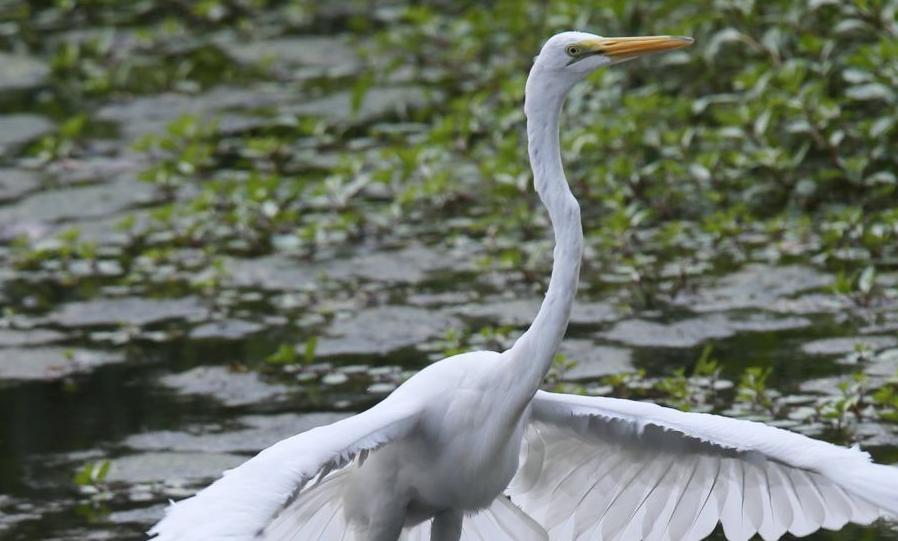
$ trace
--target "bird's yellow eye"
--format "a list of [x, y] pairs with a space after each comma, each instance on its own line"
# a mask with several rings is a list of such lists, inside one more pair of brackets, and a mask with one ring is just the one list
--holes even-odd
[[566, 54], [572, 57], [575, 57], [580, 55], [582, 51], [580, 47], [573, 45], [566, 47]]

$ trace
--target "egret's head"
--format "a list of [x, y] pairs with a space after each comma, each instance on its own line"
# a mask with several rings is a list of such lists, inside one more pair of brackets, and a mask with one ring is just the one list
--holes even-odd
[[557, 34], [547, 41], [535, 59], [534, 66], [545, 72], [550, 72], [561, 78], [579, 80], [599, 67], [610, 65], [633, 59], [644, 55], [686, 47], [694, 43], [692, 38], [677, 36], [655, 36], [607, 38], [588, 33], [571, 31]]

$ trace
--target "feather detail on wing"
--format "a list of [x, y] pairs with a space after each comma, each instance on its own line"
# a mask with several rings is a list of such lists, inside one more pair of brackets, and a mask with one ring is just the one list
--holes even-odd
[[[313, 507], [298, 505], [300, 499], [322, 496], [333, 518], [338, 514], [331, 489], [337, 485], [341, 468], [357, 457], [362, 461], [368, 452], [408, 434], [417, 422], [417, 407], [388, 399], [368, 411], [326, 426], [319, 427], [276, 443], [240, 466], [225, 473], [223, 477], [193, 497], [169, 506], [164, 518], [149, 531], [156, 541], [237, 541], [294, 539], [268, 531], [271, 526], [290, 522], [290, 517], [283, 517], [285, 513]], [[327, 517], [323, 517], [323, 527], [327, 528]], [[310, 540], [318, 537], [302, 537]]]
[[[340, 489], [348, 471], [344, 469], [332, 474], [303, 494], [302, 499], [296, 502], [267, 527], [260, 537], [260, 541], [365, 541], [365, 532], [346, 522], [342, 507]], [[499, 495], [490, 507], [464, 518], [461, 541], [549, 541], [545, 530], [504, 495]], [[398, 541], [430, 541], [432, 520], [428, 520], [419, 524], [405, 528]]]
[[540, 391], [534, 399], [519, 470], [508, 491], [513, 501], [548, 530], [551, 540], [699, 540], [709, 535], [720, 521], [729, 541], [746, 541], [757, 533], [767, 541], [778, 539], [788, 531], [797, 536], [806, 535], [822, 527], [835, 530], [848, 522], [867, 524], [882, 515], [898, 516], [898, 468], [873, 464], [866, 453], [825, 443], [788, 431], [753, 422], [705, 414], [683, 412], [646, 403], [618, 399], [557, 394]]
[[[501, 495], [492, 502], [491, 506], [474, 514], [465, 517], [462, 528], [461, 541], [548, 541], [548, 535], [541, 525], [536, 522], [519, 508], [512, 503], [506, 496]], [[398, 541], [431, 541], [431, 521], [427, 521], [414, 527], [407, 528]]]

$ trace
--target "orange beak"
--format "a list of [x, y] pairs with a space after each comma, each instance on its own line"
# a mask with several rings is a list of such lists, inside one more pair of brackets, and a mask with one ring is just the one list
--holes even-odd
[[649, 54], [683, 48], [689, 46], [694, 42], [693, 38], [682, 36], [645, 36], [641, 37], [622, 37], [602, 38], [587, 40], [580, 44], [584, 50], [590, 53], [604, 55], [616, 62], [627, 60]]

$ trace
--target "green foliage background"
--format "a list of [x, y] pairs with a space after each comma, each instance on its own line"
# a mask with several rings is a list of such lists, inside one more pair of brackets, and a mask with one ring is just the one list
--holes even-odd
[[[444, 81], [454, 95], [421, 148], [454, 148], [458, 155], [443, 156], [443, 165], [467, 159], [478, 165], [483, 190], [477, 194], [506, 210], [517, 202], [491, 182], [507, 182], [522, 190], [527, 185], [519, 108], [529, 59], [545, 37], [562, 29], [584, 29], [607, 35], [682, 34], [696, 37], [695, 48], [599, 72], [570, 98], [563, 130], [567, 166], [585, 208], [597, 215], [591, 225], [613, 245], [633, 228], [665, 224], [687, 230], [693, 227], [718, 238], [756, 229], [783, 235], [787, 229], [813, 235], [813, 250], [828, 258], [844, 247], [861, 248], [863, 258], [893, 264], [898, 240], [898, 194], [896, 188], [898, 97], [898, 31], [895, 2], [775, 1], [718, 0], [689, 2], [667, 1], [552, 2], [545, 3], [500, 2], [447, 14], [423, 6], [407, 12], [408, 27], [383, 33], [384, 42], [407, 52], [402, 62], [424, 67], [434, 63], [451, 66], [451, 79]], [[466, 189], [465, 179], [451, 175], [426, 194], [432, 197]], [[521, 222], [527, 222], [529, 209], [520, 211]]]
[[[496, 264], [529, 268], [538, 263], [547, 224], [531, 191], [524, 143], [523, 86], [531, 60], [547, 37], [560, 30], [581, 29], [606, 35], [683, 34], [697, 38], [693, 48], [600, 71], [574, 91], [567, 104], [563, 130], [565, 160], [575, 191], [582, 203], [595, 273], [625, 271], [640, 285], [659, 281], [664, 261], [681, 260], [684, 267], [711, 268], [734, 266], [764, 248], [774, 260], [809, 257], [841, 274], [845, 291], [860, 288], [861, 272], [895, 268], [898, 256], [898, 133], [898, 2], [893, 0], [839, 1], [732, 0], [666, 1], [440, 2], [385, 3], [350, 1], [333, 5], [305, 0], [208, 0], [192, 3], [168, 1], [61, 0], [44, 4], [11, 3], [4, 16], [19, 23], [23, 31], [4, 47], [33, 49], [51, 58], [53, 96], [40, 106], [62, 120], [58, 134], [46, 137], [30, 151], [48, 161], [79, 155], [90, 138], [108, 136], [89, 111], [104, 100], [170, 91], [196, 93], [221, 85], [251, 85], [280, 78], [268, 65], [239, 64], [220, 48], [221, 41], [296, 34], [349, 34], [367, 66], [362, 74], [308, 80], [298, 92], [318, 95], [349, 89], [356, 108], [373, 87], [401, 84], [423, 88], [430, 98], [399, 119], [415, 123], [412, 135], [377, 131], [377, 126], [303, 118], [224, 137], [207, 118], [185, 117], [171, 124], [166, 133], [144, 137], [134, 148], [152, 161], [142, 178], [156, 184], [169, 203], [156, 210], [153, 230], [164, 230], [182, 245], [202, 245], [209, 254], [270, 252], [274, 235], [294, 235], [306, 253], [366, 237], [398, 234], [397, 224], [423, 225], [439, 238], [460, 233], [487, 239]], [[376, 143], [341, 150], [341, 158], [325, 169], [291, 164], [297, 139], [331, 151], [359, 135]], [[91, 40], [45, 39], [47, 29], [99, 25], [135, 34], [134, 45], [122, 49], [109, 35]], [[127, 258], [145, 249], [142, 230]], [[465, 217], [464, 228], [438, 224]], [[245, 176], [222, 175], [222, 163]], [[310, 201], [324, 197], [333, 203], [326, 207]], [[34, 254], [24, 255], [24, 266], [34, 263]]]

